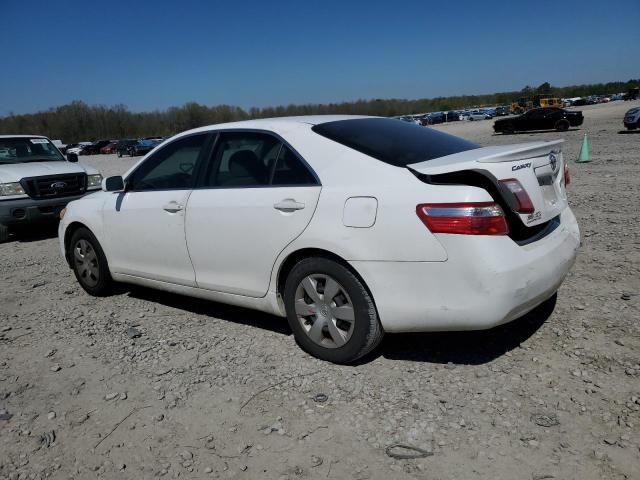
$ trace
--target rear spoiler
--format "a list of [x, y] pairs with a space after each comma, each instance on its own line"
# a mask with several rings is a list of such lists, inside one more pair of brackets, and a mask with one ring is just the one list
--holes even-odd
[[565, 141], [562, 139], [543, 142], [539, 142], [504, 151], [482, 156], [476, 159], [478, 162], [485, 163], [489, 163], [508, 162], [527, 159], [529, 158], [543, 156], [552, 153], [558, 153], [562, 150], [559, 146]]

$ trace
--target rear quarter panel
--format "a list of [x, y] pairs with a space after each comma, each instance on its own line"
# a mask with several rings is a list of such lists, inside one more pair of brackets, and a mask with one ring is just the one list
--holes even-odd
[[[470, 201], [490, 201], [491, 197], [482, 189], [465, 186], [439, 186], [426, 184], [417, 179], [408, 169], [389, 165], [334, 142], [314, 133], [291, 132], [286, 138], [314, 169], [323, 184], [314, 216], [305, 231], [282, 251], [276, 262], [272, 278], [272, 287], [280, 264], [293, 252], [307, 248], [313, 248], [327, 250], [349, 261], [442, 262], [447, 260], [446, 251], [434, 235], [429, 231], [416, 214], [416, 206], [421, 203], [461, 202]], [[367, 228], [348, 227], [343, 224], [344, 203], [351, 197], [373, 197], [377, 199], [377, 212], [374, 224]]]

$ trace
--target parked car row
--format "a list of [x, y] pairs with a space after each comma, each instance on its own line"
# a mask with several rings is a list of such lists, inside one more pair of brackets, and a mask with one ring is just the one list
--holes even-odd
[[164, 140], [164, 137], [145, 137], [138, 139], [110, 140], [101, 140], [94, 142], [80, 142], [76, 144], [66, 145], [62, 147], [58, 147], [60, 151], [68, 156], [76, 157], [78, 156], [102, 154], [111, 154], [115, 153], [120, 157], [127, 155], [130, 156], [140, 156], [147, 153]]
[[409, 115], [394, 117], [400, 120], [425, 126], [456, 121], [469, 121], [489, 119], [498, 116], [504, 116], [509, 114], [509, 109], [505, 106], [499, 106], [494, 108], [484, 108], [430, 112], [425, 114], [415, 115]]

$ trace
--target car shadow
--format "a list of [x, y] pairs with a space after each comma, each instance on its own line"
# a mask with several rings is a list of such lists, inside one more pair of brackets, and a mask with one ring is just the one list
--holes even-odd
[[492, 136], [511, 136], [515, 135], [540, 134], [557, 133], [562, 134], [562, 133], [578, 131], [581, 130], [578, 128], [570, 128], [563, 131], [558, 131], [554, 129], [541, 130], [519, 131], [512, 133], [493, 133]]
[[286, 319], [255, 310], [177, 294], [153, 289], [140, 286], [128, 285], [125, 292], [131, 297], [163, 305], [195, 314], [206, 316], [249, 326], [260, 328], [284, 335], [288, 335], [292, 333]]
[[10, 235], [7, 243], [15, 242], [26, 243], [44, 240], [54, 238], [56, 238], [58, 233], [58, 222], [53, 223], [49, 223], [27, 226], [14, 227], [10, 229]]
[[640, 129], [636, 130], [622, 130], [618, 131], [618, 134], [624, 135], [631, 134], [640, 134]]
[[[521, 317], [511, 322], [488, 330], [476, 331], [387, 334], [380, 347], [358, 361], [356, 365], [369, 363], [379, 357], [391, 360], [402, 360], [440, 364], [479, 365], [490, 362], [516, 348], [535, 333], [553, 313], [556, 303], [557, 295], [548, 301]], [[286, 319], [254, 310], [176, 294], [139, 286], [126, 286], [126, 293], [132, 297], [192, 313], [259, 328], [283, 335], [291, 335], [292, 333]]]
[[[487, 363], [516, 348], [535, 333], [553, 313], [558, 296], [554, 296], [549, 300], [525, 315], [511, 322], [488, 330], [478, 331], [415, 333], [389, 334], [377, 352], [372, 353], [375, 357], [380, 356], [392, 360], [407, 360], [440, 364], [479, 365]], [[372, 360], [364, 358], [365, 363]]]

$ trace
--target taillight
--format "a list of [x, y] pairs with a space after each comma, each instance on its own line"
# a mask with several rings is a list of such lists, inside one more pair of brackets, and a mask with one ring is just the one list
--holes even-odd
[[564, 165], [564, 170], [563, 174], [564, 184], [565, 188], [570, 182], [570, 173], [569, 166], [566, 162]]
[[451, 203], [419, 204], [416, 208], [417, 215], [432, 233], [442, 233], [476, 235], [506, 235], [509, 231], [503, 211], [499, 205], [493, 202], [473, 202], [471, 203]]
[[498, 182], [503, 185], [512, 193], [516, 200], [517, 204], [516, 212], [525, 214], [532, 213], [536, 210], [535, 209], [531, 200], [526, 191], [521, 184], [517, 179], [505, 179]]

